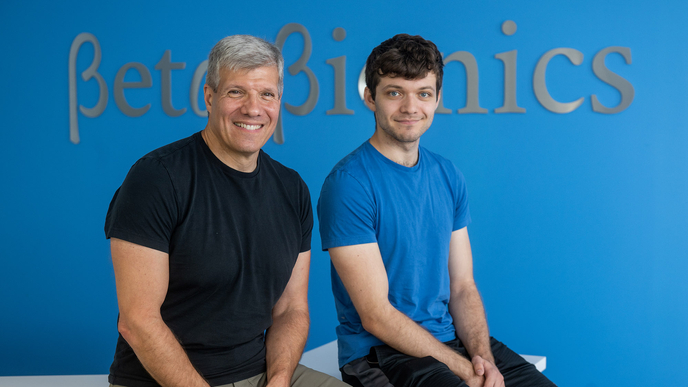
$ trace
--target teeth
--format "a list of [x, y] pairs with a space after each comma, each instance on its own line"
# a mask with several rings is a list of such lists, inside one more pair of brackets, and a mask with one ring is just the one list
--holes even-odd
[[262, 125], [250, 125], [242, 123], [236, 123], [234, 124], [238, 126], [244, 128], [248, 130], [256, 130], [262, 127]]

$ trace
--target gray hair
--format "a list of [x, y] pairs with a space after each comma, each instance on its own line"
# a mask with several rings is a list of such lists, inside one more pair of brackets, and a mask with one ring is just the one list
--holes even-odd
[[220, 69], [224, 68], [232, 71], [241, 70], [252, 70], [260, 67], [269, 66], [276, 66], [278, 71], [279, 78], [278, 85], [279, 94], [282, 95], [283, 87], [283, 77], [284, 61], [280, 51], [276, 46], [260, 38], [248, 35], [234, 35], [223, 38], [215, 45], [209, 55], [206, 82], [216, 93], [220, 80]]

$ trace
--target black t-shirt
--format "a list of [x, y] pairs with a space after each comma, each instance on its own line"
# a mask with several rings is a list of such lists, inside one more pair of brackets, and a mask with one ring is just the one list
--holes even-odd
[[[162, 318], [179, 340], [193, 364], [203, 377], [214, 385], [231, 383], [265, 372], [264, 331], [272, 325], [271, 311], [286, 286], [299, 253], [310, 250], [313, 221], [310, 195], [307, 186], [296, 172], [273, 160], [261, 150], [256, 170], [250, 173], [239, 172], [222, 163], [209, 149], [199, 133], [158, 149], [137, 161], [114, 196], [106, 217], [105, 230], [107, 238], [117, 238], [155, 249], [169, 254], [169, 288], [161, 309]], [[109, 378], [110, 383], [136, 387], [154, 386], [158, 385], [143, 367], [126, 341], [120, 334]]]

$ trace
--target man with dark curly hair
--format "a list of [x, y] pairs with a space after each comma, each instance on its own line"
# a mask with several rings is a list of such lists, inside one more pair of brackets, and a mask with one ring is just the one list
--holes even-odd
[[323, 250], [328, 250], [333, 264], [332, 279], [340, 325], [337, 329], [340, 365], [344, 381], [354, 386], [472, 386], [550, 386], [554, 385], [532, 365], [498, 341], [490, 337], [481, 298], [474, 282], [471, 251], [467, 228], [470, 218], [464, 177], [450, 161], [419, 146], [420, 137], [431, 125], [440, 97], [443, 73], [443, 59], [435, 44], [420, 37], [402, 34], [385, 41], [373, 50], [366, 63], [365, 103], [374, 112], [376, 127], [372, 137], [335, 166], [324, 183], [318, 205]]

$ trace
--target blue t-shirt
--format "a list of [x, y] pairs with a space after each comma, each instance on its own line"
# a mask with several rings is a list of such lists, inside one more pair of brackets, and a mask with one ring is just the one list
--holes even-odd
[[[323, 250], [334, 247], [371, 243], [378, 243], [389, 281], [389, 299], [392, 305], [429, 331], [440, 341], [455, 339], [455, 331], [448, 307], [450, 288], [448, 269], [449, 244], [452, 232], [468, 225], [470, 220], [464, 177], [449, 160], [420, 147], [418, 163], [412, 167], [405, 167], [387, 159], [367, 141], [337, 164], [325, 180], [318, 203], [318, 213]], [[332, 284], [340, 326], [336, 328], [339, 350], [339, 366], [368, 354], [371, 347], [383, 343], [363, 329], [360, 318], [337, 273], [332, 266]]]

